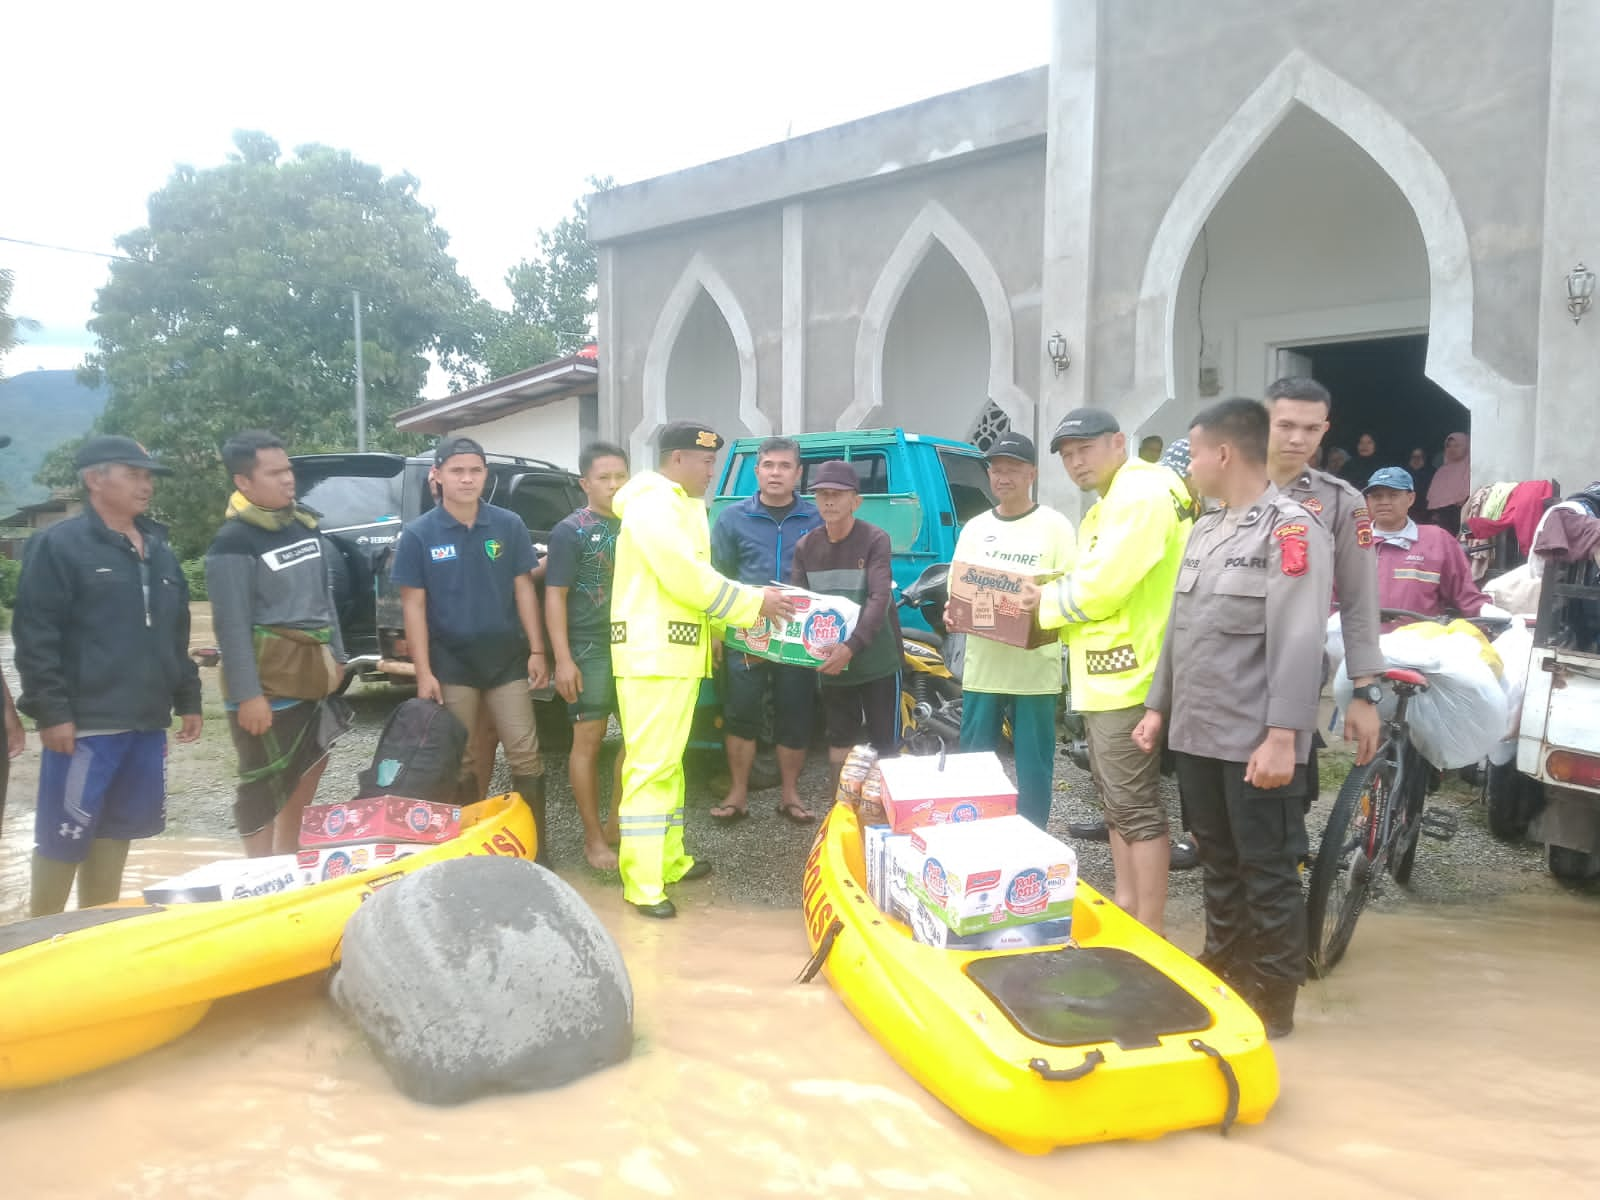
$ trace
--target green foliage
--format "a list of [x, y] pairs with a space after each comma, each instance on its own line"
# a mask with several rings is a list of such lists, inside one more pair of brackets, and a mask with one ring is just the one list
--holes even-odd
[[14, 607], [18, 582], [21, 572], [21, 562], [8, 557], [0, 557], [0, 606], [8, 610]]
[[447, 369], [466, 369], [482, 355], [481, 304], [446, 251], [448, 237], [417, 197], [418, 180], [406, 174], [389, 176], [345, 151], [309, 144], [284, 161], [277, 144], [263, 133], [237, 133], [231, 160], [210, 170], [180, 166], [148, 203], [148, 224], [117, 239], [130, 261], [117, 261], [98, 297], [90, 327], [100, 341], [87, 373], [108, 381], [112, 395], [97, 428], [136, 437], [178, 469], [157, 485], [154, 514], [169, 522], [180, 558], [201, 554], [221, 518], [227, 486], [217, 455], [221, 442], [241, 428], [266, 427], [282, 434], [296, 453], [354, 447], [354, 359], [352, 288], [361, 290], [369, 439], [375, 448], [415, 449], [419, 443], [392, 430], [392, 413], [416, 402], [427, 372], [426, 351], [436, 352]]
[[209, 599], [206, 582], [204, 557], [189, 558], [181, 562], [181, 568], [188, 585], [191, 601], [205, 601]]
[[[24, 318], [14, 316], [9, 312], [14, 283], [14, 273], [7, 269], [0, 268], [0, 363], [8, 353], [21, 343], [20, 332], [26, 329], [37, 327], [37, 323]], [[4, 375], [0, 373], [0, 380], [4, 380]]]
[[[497, 315], [484, 344], [483, 357], [492, 378], [506, 375], [561, 355], [571, 354], [593, 340], [598, 258], [587, 234], [587, 197], [575, 201], [572, 214], [538, 236], [540, 250], [535, 258], [522, 260], [507, 273], [506, 283], [513, 296], [512, 312]], [[615, 186], [611, 177], [589, 179], [590, 184], [597, 193]]]

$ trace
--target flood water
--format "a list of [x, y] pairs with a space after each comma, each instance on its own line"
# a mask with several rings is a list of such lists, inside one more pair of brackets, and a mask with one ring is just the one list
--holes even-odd
[[[221, 1002], [192, 1034], [139, 1059], [61, 1084], [0, 1097], [0, 1189], [7, 1197], [506, 1197], [983, 1196], [1056, 1193], [1133, 1197], [1594, 1195], [1600, 1186], [1600, 1007], [1600, 906], [1591, 898], [1531, 895], [1488, 911], [1458, 907], [1414, 917], [1369, 913], [1336, 976], [1303, 991], [1297, 1033], [1277, 1045], [1284, 1092], [1264, 1125], [1059, 1151], [1042, 1159], [1022, 1157], [970, 1129], [912, 1082], [857, 1025], [824, 980], [791, 982], [807, 953], [797, 912], [697, 905], [691, 887], [680, 888], [681, 919], [657, 924], [632, 916], [613, 891], [578, 885], [622, 945], [636, 991], [636, 1049], [630, 1062], [557, 1092], [495, 1097], [447, 1110], [404, 1100], [312, 979]], [[232, 843], [163, 840], [136, 847], [129, 888], [232, 852]], [[0, 921], [17, 917], [27, 873], [16, 838], [0, 854]], [[1174, 936], [1193, 948], [1198, 928]]]

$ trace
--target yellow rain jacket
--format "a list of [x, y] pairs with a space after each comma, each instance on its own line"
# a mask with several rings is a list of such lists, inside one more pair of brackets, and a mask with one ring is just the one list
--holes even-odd
[[742, 627], [753, 624], [760, 614], [764, 591], [728, 580], [711, 567], [708, 517], [702, 500], [689, 497], [682, 487], [653, 471], [634, 476], [615, 496], [612, 507], [623, 521], [616, 548], [611, 601], [611, 642], [613, 670], [617, 677], [705, 678], [712, 675], [712, 633], [728, 626]]
[[1078, 531], [1078, 557], [1070, 574], [1042, 589], [1039, 620], [1042, 629], [1060, 628], [1069, 649], [1072, 707], [1079, 712], [1113, 711], [1143, 705], [1153, 678], [1192, 521], [1189, 515], [1190, 498], [1182, 480], [1169, 468], [1131, 457], [1117, 472], [1107, 493], [1086, 512]]

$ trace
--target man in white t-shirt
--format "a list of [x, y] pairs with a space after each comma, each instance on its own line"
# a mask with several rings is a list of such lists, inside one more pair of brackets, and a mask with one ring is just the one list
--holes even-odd
[[[1055, 639], [1035, 649], [1025, 649], [969, 634], [963, 673], [963, 714], [960, 747], [962, 751], [996, 750], [1006, 718], [1011, 720], [1019, 796], [1017, 811], [1043, 830], [1048, 822], [1053, 791], [1057, 702], [1062, 690], [1061, 648]], [[999, 438], [988, 453], [989, 480], [997, 507], [968, 521], [959, 538], [954, 559], [963, 563], [992, 565], [1005, 570], [1055, 574], [1072, 568], [1077, 543], [1072, 525], [1064, 515], [1032, 499], [1038, 473], [1035, 445], [1025, 436], [1010, 431]]]

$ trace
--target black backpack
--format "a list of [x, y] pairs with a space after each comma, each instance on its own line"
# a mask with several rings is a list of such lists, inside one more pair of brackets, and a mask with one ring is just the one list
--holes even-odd
[[438, 702], [412, 697], [397, 707], [388, 719], [380, 735], [371, 766], [358, 774], [358, 798], [392, 795], [438, 803], [453, 803], [469, 734], [462, 722]]

